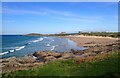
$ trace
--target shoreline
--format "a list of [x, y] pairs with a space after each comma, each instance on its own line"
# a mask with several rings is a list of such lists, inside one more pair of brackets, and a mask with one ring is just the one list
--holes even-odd
[[[97, 37], [96, 39], [96, 37], [86, 36], [81, 36], [77, 35], [79, 36], [73, 35], [75, 36], [65, 36], [60, 38], [66, 38], [70, 39], [74, 41], [79, 45], [77, 46], [89, 47], [88, 49], [82, 50], [76, 50], [76, 51], [72, 49], [70, 52], [62, 52], [64, 53], [56, 52], [46, 52], [48, 51], [36, 52], [31, 55], [33, 56], [27, 56], [16, 58], [18, 57], [12, 57], [5, 59], [0, 59], [1, 67], [3, 69], [3, 73], [5, 72], [9, 72], [19, 70], [25, 70], [35, 67], [43, 65], [56, 60], [65, 60], [69, 59], [78, 58], [80, 59], [85, 58], [91, 56], [93, 57], [98, 55], [101, 54], [105, 54], [115, 50], [118, 50], [119, 46], [118, 47], [119, 42], [117, 42], [117, 39], [111, 39], [102, 37], [102, 38]], [[35, 58], [32, 57], [34, 56]], [[82, 39], [84, 40], [81, 40]], [[11, 69], [12, 68], [14, 69]]]
[[78, 46], [83, 47], [92, 47], [98, 45], [104, 45], [104, 46], [108, 44], [110, 44], [116, 41], [118, 41], [118, 38], [107, 37], [97, 36], [91, 36], [77, 35], [73, 35], [75, 36], [71, 35], [69, 36], [61, 36], [61, 38], [67, 38], [71, 40], [72, 40], [77, 43]]

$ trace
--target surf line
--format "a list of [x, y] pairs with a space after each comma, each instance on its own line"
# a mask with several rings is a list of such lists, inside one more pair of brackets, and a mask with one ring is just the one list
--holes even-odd
[[17, 49], [12, 49], [5, 52], [0, 53], [0, 55], [5, 55], [6, 54], [15, 52], [20, 50], [26, 47], [25, 45], [23, 46], [15, 48]]
[[53, 46], [52, 45], [51, 51], [54, 51], [56, 46], [59, 46], [57, 45]]
[[49, 47], [52, 42], [55, 40], [53, 39], [45, 46], [48, 46]]
[[38, 38], [38, 39], [31, 41], [35, 43], [37, 42], [42, 41], [45, 39], [43, 38]]

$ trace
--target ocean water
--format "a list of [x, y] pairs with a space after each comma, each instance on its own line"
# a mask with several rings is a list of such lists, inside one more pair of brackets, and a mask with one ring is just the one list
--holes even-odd
[[72, 49], [78, 50], [82, 50], [85, 48], [77, 46], [77, 44], [73, 41], [69, 39], [65, 38], [54, 37], [38, 36], [29, 36], [13, 35], [2, 35], [2, 42], [0, 42], [1, 45], [2, 43], [2, 48], [0, 48], [0, 52], [1, 50], [0, 55], [1, 56], [3, 57], [1, 58], [6, 58], [16, 56], [14, 57], [19, 57], [27, 55], [32, 54], [35, 52], [40, 51], [51, 51], [64, 52], [68, 52]]

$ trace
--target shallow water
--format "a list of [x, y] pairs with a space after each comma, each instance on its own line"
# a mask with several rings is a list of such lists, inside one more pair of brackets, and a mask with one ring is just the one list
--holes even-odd
[[2, 58], [6, 58], [14, 56], [17, 57], [25, 56], [26, 55], [31, 54], [38, 51], [51, 51], [64, 52], [68, 52], [72, 49], [78, 50], [82, 50], [85, 48], [77, 46], [77, 44], [73, 41], [69, 39], [65, 38], [54, 37], [38, 36], [28, 36], [12, 35], [3, 35], [2, 38], [2, 53], [0, 53], [0, 56], [2, 56]]

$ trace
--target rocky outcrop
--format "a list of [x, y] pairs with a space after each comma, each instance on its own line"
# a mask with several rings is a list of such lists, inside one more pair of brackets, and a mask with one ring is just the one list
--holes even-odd
[[61, 56], [61, 53], [55, 52], [36, 52], [33, 54], [35, 57], [39, 57], [37, 58], [42, 57], [53, 56], [57, 57]]
[[47, 63], [55, 60], [58, 59], [53, 56], [47, 56], [49, 57], [45, 57], [43, 61], [45, 62], [43, 63]]
[[39, 65], [43, 65], [43, 62], [40, 62], [33, 58], [34, 57], [28, 56], [24, 56], [26, 57], [21, 57], [19, 58], [13, 57], [5, 59], [1, 59], [0, 63], [1, 63], [2, 70], [3, 74], [5, 72], [9, 72], [17, 70], [23, 70], [28, 69], [32, 67], [38, 66]]
[[62, 54], [62, 58], [65, 59], [73, 58], [74, 56], [74, 54], [72, 53], [66, 53], [68, 52]]
[[[56, 60], [65, 60], [69, 59], [74, 58], [82, 59], [83, 62], [84, 58], [93, 57], [101, 54], [103, 55], [108, 53], [112, 51], [120, 50], [119, 42], [115, 42], [110, 44], [105, 45], [101, 45], [92, 47], [89, 47], [89, 49], [82, 50], [78, 50], [76, 51], [72, 49], [70, 52], [66, 52], [62, 53], [58, 52], [49, 52], [45, 51], [41, 52], [36, 52], [33, 54], [33, 56], [29, 56], [21, 57], [19, 58], [13, 57], [5, 59], [0, 59], [0, 62], [3, 72], [8, 72], [18, 70], [24, 70], [34, 67], [42, 65]], [[33, 58], [33, 57], [34, 56], [35, 57], [37, 58]]]

